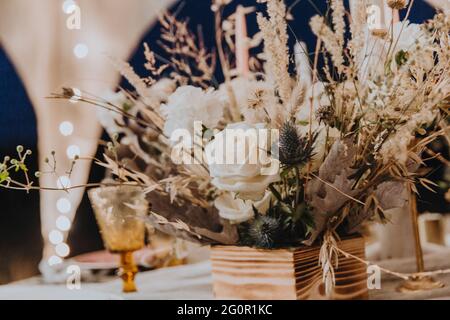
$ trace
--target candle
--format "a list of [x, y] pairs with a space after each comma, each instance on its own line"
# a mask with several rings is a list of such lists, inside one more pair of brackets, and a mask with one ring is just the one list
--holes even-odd
[[400, 19], [399, 10], [395, 9], [393, 9], [392, 12], [393, 18], [392, 18], [394, 23], [396, 23], [400, 21]]
[[376, 25], [372, 30], [372, 34], [376, 35], [377, 36], [385, 36], [388, 32], [388, 21], [390, 21], [389, 16], [391, 14], [391, 10], [388, 6], [385, 0], [376, 0], [372, 2], [375, 7], [374, 13], [376, 14], [375, 21], [376, 19]]
[[[367, 20], [368, 26], [372, 33], [377, 36], [385, 36], [388, 32], [391, 22], [395, 23], [400, 21], [399, 11], [390, 7], [389, 6], [386, 0], [371, 0], [367, 8]], [[356, 6], [356, 2], [361, 0], [350, 0], [350, 7], [351, 13], [354, 13]]]
[[247, 34], [247, 29], [245, 8], [243, 6], [239, 5], [236, 12], [236, 32], [235, 36], [236, 40], [236, 65], [237, 73], [243, 77], [247, 77], [249, 73], [249, 54]]
[[355, 14], [356, 7], [357, 1], [361, 1], [359, 0], [349, 0], [349, 2], [350, 12], [352, 16]]

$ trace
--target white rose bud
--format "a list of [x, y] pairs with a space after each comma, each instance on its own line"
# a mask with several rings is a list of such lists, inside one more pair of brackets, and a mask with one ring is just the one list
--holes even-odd
[[226, 219], [233, 223], [237, 224], [245, 222], [253, 218], [254, 216], [254, 208], [261, 214], [266, 214], [270, 206], [270, 203], [272, 196], [270, 191], [266, 191], [262, 199], [257, 201], [239, 199], [235, 194], [227, 192], [223, 194], [215, 200], [214, 204], [218, 211], [221, 218]]

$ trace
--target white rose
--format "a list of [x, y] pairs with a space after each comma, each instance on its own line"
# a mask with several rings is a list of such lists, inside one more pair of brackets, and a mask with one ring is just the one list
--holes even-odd
[[[279, 165], [277, 161], [269, 158], [263, 159], [260, 152], [259, 139], [259, 130], [265, 129], [264, 124], [251, 125], [241, 122], [228, 125], [226, 129], [217, 134], [214, 139], [205, 147], [206, 156], [213, 185], [222, 190], [236, 193], [242, 199], [260, 200], [263, 197], [269, 184], [279, 180]], [[269, 142], [262, 147], [269, 149]], [[251, 137], [257, 137], [253, 140]]]
[[214, 203], [215, 206], [218, 210], [221, 218], [229, 220], [233, 223], [240, 223], [248, 221], [254, 217], [254, 212], [253, 208], [257, 209], [258, 213], [264, 214], [268, 211], [270, 204], [271, 196], [271, 192], [267, 191], [266, 192], [262, 199], [258, 201], [244, 200], [237, 198], [234, 194], [230, 193], [225, 193], [216, 199]]
[[164, 130], [164, 134], [170, 138], [175, 130], [180, 129], [188, 130], [193, 135], [194, 126], [194, 122], [199, 121], [205, 126], [209, 128], [214, 128], [223, 117], [223, 104], [218, 93], [213, 90], [204, 91], [200, 88], [189, 86], [181, 86], [174, 93], [169, 96], [167, 104], [161, 105], [161, 112], [166, 119]]

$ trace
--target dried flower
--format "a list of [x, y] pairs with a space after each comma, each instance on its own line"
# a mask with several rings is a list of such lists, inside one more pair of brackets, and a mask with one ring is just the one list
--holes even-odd
[[412, 115], [408, 121], [398, 129], [396, 133], [384, 143], [381, 149], [381, 153], [384, 163], [388, 163], [389, 161], [394, 160], [401, 164], [405, 164], [409, 156], [409, 148], [411, 143], [415, 137], [414, 134], [421, 126], [429, 124], [435, 119], [435, 115], [430, 108], [423, 107], [419, 112]]
[[[143, 184], [148, 192], [157, 191], [152, 202], [173, 202], [175, 210], [164, 210], [166, 221], [159, 219], [158, 225], [167, 224], [191, 238], [200, 234], [202, 243], [237, 244], [237, 228], [229, 223], [218, 223], [224, 219], [240, 225], [241, 244], [272, 248], [283, 245], [311, 244], [324, 234], [324, 244], [320, 256], [328, 294], [334, 283], [335, 242], [333, 235], [344, 219], [365, 207], [365, 212], [354, 220], [359, 224], [398, 198], [383, 192], [394, 181], [402, 189], [402, 181], [412, 181], [417, 176], [409, 174], [406, 161], [414, 157], [418, 163], [417, 152], [446, 130], [444, 117], [448, 110], [450, 95], [448, 34], [450, 26], [448, 15], [440, 14], [422, 26], [411, 24], [407, 21], [393, 24], [390, 32], [382, 38], [374, 38], [368, 29], [365, 1], [352, 1], [349, 50], [345, 46], [346, 27], [343, 0], [331, 0], [331, 25], [323, 17], [315, 16], [309, 24], [319, 39], [322, 57], [314, 57], [314, 69], [312, 74], [307, 50], [299, 43], [295, 49], [297, 79], [291, 79], [289, 72], [290, 61], [288, 43], [286, 6], [282, 0], [258, 0], [268, 6], [268, 18], [259, 13], [258, 21], [261, 31], [251, 42], [250, 47], [254, 47], [260, 38], [264, 39], [265, 72], [259, 72], [232, 79], [237, 74], [230, 70], [234, 62], [226, 56], [234, 50], [233, 22], [221, 20], [222, 8], [232, 0], [216, 0], [212, 2], [215, 13], [217, 49], [226, 80], [218, 85], [213, 81], [215, 54], [205, 49], [200, 37], [195, 37], [188, 29], [186, 21], [180, 22], [170, 15], [162, 15], [162, 46], [167, 52], [171, 69], [170, 80], [154, 82], [164, 69], [156, 65], [156, 57], [148, 46], [144, 47], [145, 67], [152, 77], [141, 79], [127, 63], [116, 62], [116, 66], [135, 88], [135, 92], [118, 98], [132, 100], [124, 107], [131, 115], [130, 120], [111, 117], [107, 127], [118, 125], [123, 132], [120, 136], [113, 132], [112, 141], [107, 146], [116, 158], [105, 156], [105, 166], [120, 180]], [[195, 143], [207, 143], [206, 147], [192, 150], [196, 159], [208, 162], [192, 165], [178, 164], [172, 156], [174, 146], [161, 132], [168, 136], [178, 129], [193, 131], [194, 121], [201, 121], [206, 129]], [[0, 166], [0, 182], [9, 183], [8, 161], [12, 161], [13, 166], [26, 173], [23, 161], [28, 152], [19, 147], [19, 159], [9, 159]], [[259, 129], [281, 129], [279, 140], [269, 139]], [[393, 10], [403, 8], [409, 1], [387, 1]], [[69, 99], [76, 95], [71, 88], [56, 97]], [[319, 71], [316, 62], [323, 58], [323, 70]], [[230, 50], [223, 48], [225, 38]], [[209, 227], [199, 229], [204, 221]], [[375, 193], [378, 203], [372, 206]], [[265, 146], [278, 147], [278, 152]], [[118, 101], [119, 109], [125, 104]], [[260, 138], [267, 142], [263, 147]]]
[[175, 68], [175, 72], [171, 75], [182, 85], [190, 84], [204, 88], [208, 88], [213, 77], [215, 68], [215, 54], [209, 52], [204, 46], [203, 41], [197, 41], [197, 38], [189, 29], [187, 21], [179, 21], [172, 15], [165, 13], [159, 19], [162, 26], [161, 33], [161, 41], [160, 45], [165, 51], [169, 57], [171, 67]]
[[111, 58], [111, 61], [113, 65], [120, 74], [136, 89], [137, 93], [141, 96], [145, 103], [146, 95], [147, 85], [135, 72], [132, 66], [128, 63], [117, 59]]
[[284, 102], [288, 102], [291, 92], [291, 88], [290, 77], [288, 71], [289, 62], [287, 29], [286, 16], [286, 7], [283, 0], [272, 0], [267, 2], [269, 17], [269, 19], [264, 18], [261, 14], [258, 14], [257, 21], [263, 35], [264, 43], [264, 50], [265, 56], [268, 66], [268, 74], [273, 78], [274, 84], [281, 98]]
[[[246, 122], [252, 124], [263, 123], [268, 121], [267, 108], [272, 105], [276, 104], [276, 98], [273, 91], [273, 87], [271, 84], [264, 81], [258, 81], [246, 78], [239, 77], [232, 80], [230, 84], [233, 90], [236, 100], [236, 102]], [[226, 85], [222, 84], [219, 90], [225, 103], [228, 105], [230, 104], [229, 97], [227, 90]]]
[[305, 43], [301, 42], [297, 42], [294, 48], [295, 57], [295, 61], [297, 76], [297, 81], [299, 82], [307, 88], [311, 86], [312, 81], [312, 77], [311, 66], [308, 53], [308, 49]]
[[310, 24], [313, 32], [318, 38], [322, 40], [327, 50], [330, 54], [333, 61], [335, 67], [341, 72], [342, 72], [344, 65], [344, 60], [341, 46], [338, 39], [333, 31], [327, 26], [323, 17], [316, 15], [311, 19]]
[[387, 3], [389, 7], [393, 9], [400, 10], [404, 8], [408, 5], [409, 1], [410, 0], [387, 0]]
[[350, 4], [352, 4], [352, 18], [350, 26], [351, 36], [351, 40], [350, 38], [349, 45], [350, 51], [353, 57], [357, 57], [363, 49], [364, 45], [364, 30], [366, 23], [367, 19], [366, 14], [366, 7], [363, 1], [354, 1]]
[[332, 16], [334, 31], [338, 43], [342, 51], [342, 48], [343, 50], [345, 31], [345, 23], [344, 19], [345, 13], [345, 8], [343, 2], [343, 0], [331, 0]]
[[323, 105], [325, 106], [322, 106], [317, 110], [315, 115], [319, 122], [319, 123], [323, 123], [327, 125], [327, 126], [334, 127], [336, 126], [335, 122], [336, 120], [335, 113], [331, 106], [327, 105]]

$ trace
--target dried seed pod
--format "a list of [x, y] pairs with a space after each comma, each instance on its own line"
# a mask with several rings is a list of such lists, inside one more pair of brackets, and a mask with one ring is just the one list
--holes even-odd
[[388, 0], [387, 3], [390, 8], [398, 10], [404, 9], [408, 4], [409, 2], [409, 0]]

